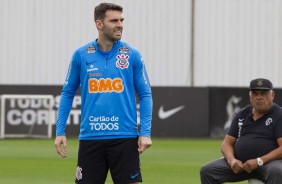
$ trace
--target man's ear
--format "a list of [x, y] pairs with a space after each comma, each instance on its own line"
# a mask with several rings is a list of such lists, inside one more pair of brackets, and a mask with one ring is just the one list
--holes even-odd
[[97, 29], [102, 29], [103, 25], [102, 21], [100, 20], [96, 20], [95, 22]]
[[275, 95], [275, 91], [272, 91], [272, 97], [274, 100]]

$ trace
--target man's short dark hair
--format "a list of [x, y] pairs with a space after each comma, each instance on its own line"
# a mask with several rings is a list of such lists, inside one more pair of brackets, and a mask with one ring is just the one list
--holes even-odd
[[123, 12], [123, 7], [120, 6], [112, 3], [103, 3], [99, 4], [99, 5], [95, 7], [94, 14], [94, 21], [99, 20], [104, 20], [106, 11], [110, 10], [114, 10], [118, 11]]

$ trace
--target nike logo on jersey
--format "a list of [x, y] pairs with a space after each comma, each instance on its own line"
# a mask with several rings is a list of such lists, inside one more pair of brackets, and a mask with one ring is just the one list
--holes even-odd
[[164, 110], [164, 106], [162, 105], [159, 110], [158, 115], [160, 119], [166, 119], [173, 115], [181, 110], [185, 107], [184, 105], [171, 109], [166, 111]]

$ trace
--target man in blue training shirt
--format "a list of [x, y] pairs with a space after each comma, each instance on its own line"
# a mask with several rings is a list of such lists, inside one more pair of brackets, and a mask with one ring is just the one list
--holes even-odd
[[[152, 105], [152, 97], [150, 85], [143, 59], [139, 51], [128, 44], [121, 41], [124, 20], [122, 7], [118, 5], [110, 3], [102, 3], [94, 9], [94, 17], [97, 29], [99, 34], [98, 39], [83, 46], [76, 50], [72, 58], [64, 85], [62, 90], [56, 126], [56, 132], [55, 147], [58, 153], [65, 159], [67, 152], [67, 148], [65, 130], [73, 99], [79, 86], [81, 90], [81, 98], [82, 102], [81, 111], [81, 120], [79, 140], [78, 160], [76, 174], [76, 183], [81, 184], [91, 184], [89, 183], [104, 184], [109, 170], [110, 170], [114, 184], [135, 184], [142, 181], [139, 154], [143, 152], [151, 146], [152, 142], [150, 137], [151, 133]], [[138, 96], [140, 107], [140, 128], [137, 127], [137, 117], [135, 91]]]

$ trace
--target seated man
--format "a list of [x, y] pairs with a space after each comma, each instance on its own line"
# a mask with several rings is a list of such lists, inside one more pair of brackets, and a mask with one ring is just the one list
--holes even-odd
[[268, 184], [282, 184], [282, 108], [273, 102], [275, 95], [272, 84], [268, 79], [260, 79], [251, 80], [249, 96], [251, 104], [237, 113], [234, 118], [228, 132], [223, 141], [221, 149], [224, 158], [213, 161], [203, 166], [200, 171], [201, 183], [204, 184], [219, 184], [227, 182], [237, 182], [254, 178], [258, 179]]

